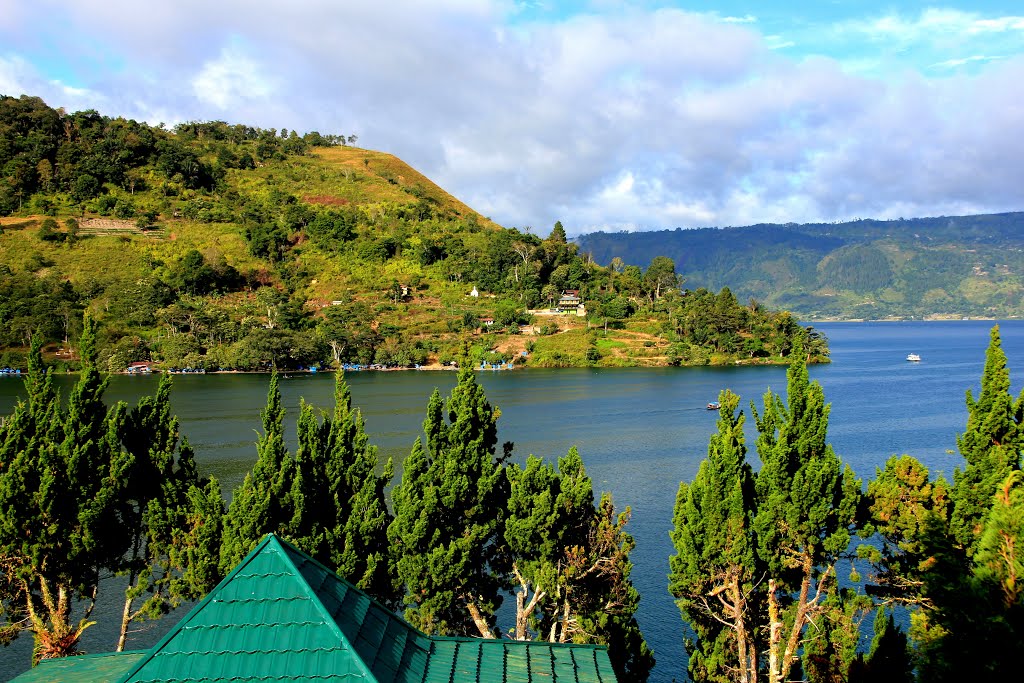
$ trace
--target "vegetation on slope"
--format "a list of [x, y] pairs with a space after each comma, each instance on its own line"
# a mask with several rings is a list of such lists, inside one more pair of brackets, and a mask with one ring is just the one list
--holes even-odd
[[[164, 367], [251, 370], [353, 364], [398, 367], [451, 362], [467, 339], [474, 350], [473, 362], [516, 362], [543, 366], [692, 364], [784, 361], [795, 341], [802, 340], [820, 360], [827, 356], [826, 341], [800, 327], [789, 314], [768, 312], [755, 302], [743, 306], [729, 291], [682, 293], [672, 259], [655, 259], [644, 269], [618, 262], [602, 268], [567, 242], [560, 223], [543, 240], [529, 230], [505, 229], [471, 210], [394, 156], [354, 147], [355, 136], [268, 130], [220, 122], [184, 123], [170, 131], [89, 111], [66, 114], [30, 97], [0, 99], [0, 241], [0, 366], [24, 366], [24, 350], [34, 334], [46, 341], [51, 358], [71, 362], [83, 308], [101, 322], [100, 363], [117, 372], [132, 362], [153, 360]], [[566, 290], [577, 291], [584, 308], [552, 314]]]
[[727, 285], [741, 298], [756, 297], [770, 306], [784, 308], [803, 318], [877, 319], [891, 317], [1016, 317], [1024, 313], [1024, 213], [883, 221], [861, 220], [840, 224], [760, 225], [738, 228], [661, 231], [645, 233], [596, 233], [580, 237], [577, 242], [600, 263], [609, 263], [615, 258], [642, 265], [661, 255], [673, 258], [687, 286], [712, 288]]

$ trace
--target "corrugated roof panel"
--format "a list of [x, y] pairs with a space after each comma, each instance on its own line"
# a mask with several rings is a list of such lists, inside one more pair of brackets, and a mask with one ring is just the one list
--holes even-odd
[[[456, 653], [456, 660], [454, 670], [454, 681], [471, 681], [475, 683], [478, 679], [480, 668], [480, 662], [481, 650], [488, 642], [481, 639], [467, 640], [459, 643]], [[502, 641], [494, 641], [497, 643]]]
[[356, 640], [354, 646], [362, 652], [370, 652], [374, 653], [383, 640], [388, 621], [386, 616], [376, 611], [368, 611], [364, 618]]
[[557, 680], [578, 680], [578, 668], [573, 648], [552, 648], [552, 654], [554, 675]]
[[425, 681], [432, 683], [451, 683], [456, 651], [456, 641], [448, 640], [433, 639], [430, 653], [427, 663], [427, 670]]
[[505, 662], [507, 649], [502, 642], [502, 647], [482, 647], [480, 653], [480, 671], [478, 677], [479, 683], [504, 683], [506, 666]]
[[417, 683], [422, 680], [427, 669], [429, 657], [429, 639], [417, 633], [410, 633], [407, 639], [396, 680], [405, 683]]
[[74, 681], [78, 683], [105, 683], [118, 679], [146, 655], [145, 651], [130, 651], [132, 652], [95, 654], [57, 659], [43, 660], [33, 668], [13, 679], [11, 683], [51, 683], [55, 681]]
[[529, 668], [528, 655], [526, 647], [517, 647], [506, 651], [505, 669], [507, 678], [511, 680], [524, 681], [529, 681]]
[[553, 648], [549, 646], [545, 647], [542, 645], [531, 645], [528, 649], [531, 680], [537, 683], [541, 683], [553, 680], [553, 672], [554, 661]]
[[403, 654], [408, 643], [407, 629], [402, 626], [396, 619], [391, 619], [386, 625], [383, 639], [380, 646], [377, 650], [375, 660], [369, 663], [376, 676], [378, 671], [391, 673], [384, 678], [389, 681], [394, 678], [402, 659]]

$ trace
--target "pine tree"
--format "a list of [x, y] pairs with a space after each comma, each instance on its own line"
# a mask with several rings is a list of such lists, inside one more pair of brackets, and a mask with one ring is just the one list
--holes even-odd
[[123, 403], [108, 410], [102, 399], [107, 380], [96, 369], [95, 324], [87, 315], [80, 343], [83, 369], [64, 410], [41, 359], [39, 342], [33, 342], [27, 380], [28, 401], [19, 404], [3, 428], [0, 451], [0, 555], [10, 575], [16, 577], [21, 587], [7, 611], [25, 620], [35, 639], [33, 660], [76, 654], [81, 635], [89, 625], [102, 574], [115, 569], [126, 547], [122, 528], [115, 522], [123, 501], [124, 477], [131, 457], [120, 449], [118, 429], [125, 409]]
[[647, 679], [655, 663], [654, 656], [642, 636], [635, 614], [639, 607], [640, 596], [630, 578], [632, 566], [629, 556], [635, 548], [635, 540], [625, 529], [631, 515], [630, 507], [617, 513], [610, 492], [602, 495], [597, 507], [596, 520], [589, 535], [586, 559], [577, 563], [577, 572], [574, 580], [582, 585], [569, 594], [578, 616], [577, 626], [581, 634], [590, 634], [594, 641], [608, 646], [610, 659], [619, 681], [641, 683]]
[[283, 423], [285, 412], [281, 399], [278, 376], [275, 370], [271, 376], [266, 407], [262, 413], [263, 432], [257, 440], [257, 460], [252, 470], [236, 490], [223, 521], [223, 541], [220, 553], [220, 570], [226, 574], [246, 556], [259, 542], [265, 534], [273, 532], [280, 533], [289, 529], [295, 514], [292, 490], [295, 466], [284, 442]]
[[795, 348], [787, 375], [787, 402], [769, 392], [765, 397], [763, 414], [754, 413], [758, 429], [757, 450], [763, 465], [756, 478], [757, 508], [754, 524], [759, 556], [767, 568], [768, 681], [778, 683], [787, 679], [797, 658], [804, 631], [816, 613], [820, 612], [830, 581], [835, 581], [835, 565], [848, 547], [861, 495], [861, 485], [847, 465], [846, 469], [826, 441], [829, 408], [819, 384], [810, 382], [802, 350]]
[[406, 462], [402, 482], [394, 489], [395, 519], [389, 530], [396, 572], [406, 589], [406, 618], [428, 633], [494, 636], [495, 611], [501, 600], [499, 592], [504, 580], [499, 545], [507, 487], [502, 458], [495, 457], [499, 411], [489, 404], [482, 388], [477, 383], [469, 363], [463, 360], [456, 385], [447, 402], [447, 422], [438, 390], [431, 395], [424, 424], [428, 449], [425, 453], [419, 440]]
[[25, 532], [40, 528], [41, 516], [36, 503], [36, 497], [42, 472], [39, 467], [41, 451], [60, 441], [60, 400], [53, 386], [52, 375], [42, 364], [40, 342], [36, 337], [33, 341], [28, 360], [28, 372], [25, 378], [27, 399], [17, 403], [12, 413], [0, 426], [0, 557], [3, 579], [3, 642], [10, 642], [21, 632], [23, 623], [28, 617], [32, 596], [23, 591], [26, 582], [34, 581], [33, 560], [46, 552], [34, 534]]
[[595, 505], [592, 483], [575, 446], [558, 461], [558, 469], [534, 456], [528, 457], [525, 469], [514, 464], [507, 469], [510, 485], [504, 533], [514, 579], [518, 583], [515, 639], [539, 638], [554, 642], [589, 642], [609, 645], [609, 656], [619, 681], [645, 681], [654, 661], [634, 617], [640, 598], [631, 581], [629, 555], [635, 544], [625, 529], [630, 512], [616, 513], [610, 494], [603, 495], [599, 504]]
[[[586, 537], [586, 522], [578, 518], [587, 514], [586, 508], [581, 512], [571, 507], [559, 507], [561, 480], [553, 465], [531, 454], [524, 468], [514, 464], [506, 471], [510, 482], [510, 493], [507, 505], [504, 539], [511, 557], [511, 568], [516, 584], [516, 620], [513, 638], [520, 640], [531, 639], [530, 627], [546, 635], [541, 621], [546, 615], [545, 610], [564, 583], [562, 564], [568, 547], [582, 547]], [[593, 509], [593, 493], [589, 492], [589, 508]], [[553, 630], [549, 638], [558, 639]], [[556, 612], [561, 603], [555, 600]]]
[[[96, 368], [95, 324], [87, 315], [80, 344], [83, 368], [63, 410], [48, 371], [43, 368], [38, 341], [33, 345], [26, 382], [28, 398], [0, 428], [0, 559], [4, 566], [4, 617], [24, 621], [35, 636], [35, 659], [76, 654], [80, 636], [88, 625], [103, 576], [119, 572], [129, 576], [119, 649], [123, 648], [126, 623], [138, 616], [156, 617], [182, 599], [196, 599], [216, 581], [193, 582], [194, 590], [186, 591], [175, 583], [202, 562], [194, 555], [188, 567], [176, 558], [192, 550], [191, 539], [178, 528], [186, 518], [197, 521], [186, 495], [198, 480], [191, 450], [183, 440], [179, 447], [177, 421], [169, 411], [169, 380], [163, 380], [155, 396], [144, 398], [131, 412], [123, 402], [109, 408], [102, 402], [107, 380]], [[18, 629], [11, 622], [0, 633], [6, 640], [15, 636]], [[141, 609], [133, 610], [133, 602], [149, 595]], [[222, 504], [218, 488], [211, 492]]]
[[849, 683], [910, 683], [914, 681], [913, 665], [906, 635], [897, 627], [892, 614], [887, 614], [884, 607], [879, 606], [876, 612], [874, 623], [874, 637], [869, 651], [866, 656], [858, 657], [849, 669]]
[[[192, 538], [186, 530], [211, 524], [202, 517], [207, 514], [215, 514], [214, 528], [219, 528], [220, 511], [209, 507], [204, 499], [195, 497], [192, 491], [212, 485], [199, 477], [192, 449], [186, 439], [180, 439], [178, 421], [171, 411], [170, 401], [171, 377], [167, 374], [161, 378], [155, 395], [142, 398], [118, 429], [131, 465], [119, 477], [126, 485], [120, 494], [124, 500], [118, 521], [128, 542], [128, 550], [122, 557], [118, 573], [128, 576], [128, 583], [117, 650], [124, 650], [129, 625], [134, 619], [158, 617], [187, 600], [196, 600], [215, 586], [219, 578], [215, 571], [201, 581], [180, 581], [179, 575], [191, 571], [194, 577], [204, 562], [190, 546], [194, 541], [206, 550], [219, 539]], [[182, 560], [200, 564], [193, 566], [183, 565]], [[220, 501], [221, 492], [216, 487], [215, 494]]]
[[1020, 469], [1022, 453], [1024, 449], [1024, 391], [1015, 401], [1009, 393], [1010, 380], [1006, 356], [1002, 349], [998, 325], [991, 330], [981, 383], [981, 391], [977, 400], [967, 391], [966, 399], [968, 414], [966, 430], [958, 439], [958, 448], [966, 463], [963, 470], [955, 469], [952, 495], [953, 507], [950, 524], [953, 536], [969, 556], [973, 554], [978, 542], [987, 512], [998, 487], [1012, 471]]
[[758, 604], [752, 597], [753, 585], [759, 573], [752, 530], [752, 518], [755, 513], [754, 476], [747, 461], [742, 412], [736, 413], [740, 398], [727, 390], [719, 396], [720, 407], [717, 433], [711, 437], [707, 456], [691, 484], [681, 483], [676, 499], [671, 536], [676, 553], [670, 560], [669, 591], [676, 598], [684, 619], [693, 627], [698, 639], [687, 643], [691, 679], [703, 681], [755, 681], [759, 668], [756, 615]]
[[385, 490], [392, 478], [393, 466], [389, 458], [381, 475], [376, 474], [378, 456], [376, 447], [370, 445], [360, 412], [353, 409], [350, 391], [340, 371], [335, 379], [334, 410], [330, 418], [321, 423], [310, 405], [302, 405], [297, 429], [299, 445], [296, 455], [296, 472], [292, 488], [295, 511], [290, 532], [300, 547], [385, 604], [394, 605], [399, 598], [388, 571], [388, 550], [387, 529], [393, 519], [387, 507]]
[[822, 602], [813, 621], [813, 626], [807, 630], [798, 664], [807, 680], [817, 683], [828, 683], [845, 681], [861, 662], [858, 654], [863, 622], [873, 607], [872, 599], [850, 587], [840, 587], [835, 580], [829, 580], [827, 598]]
[[182, 569], [180, 574], [172, 579], [171, 592], [177, 595], [199, 598], [216, 586], [223, 576], [219, 567], [219, 557], [222, 541], [225, 506], [219, 482], [212, 476], [205, 480], [204, 486], [192, 486], [188, 492], [188, 505], [180, 542], [171, 548], [171, 565]]

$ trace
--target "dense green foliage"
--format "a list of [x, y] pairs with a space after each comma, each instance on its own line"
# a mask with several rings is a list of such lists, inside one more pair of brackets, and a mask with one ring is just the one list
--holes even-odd
[[419, 438], [405, 462], [402, 479], [393, 492], [395, 519], [390, 528], [394, 573], [404, 589], [407, 619], [428, 633], [498, 637], [497, 610], [508, 588], [514, 591], [516, 603], [515, 626], [506, 632], [515, 639], [543, 639], [553, 642], [592, 642], [605, 644], [620, 681], [645, 681], [655, 661], [641, 634], [635, 616], [640, 597], [630, 579], [633, 539], [625, 529], [631, 511], [617, 512], [609, 493], [595, 503], [592, 482], [575, 447], [556, 466], [530, 455], [524, 467], [506, 464], [513, 446], [507, 443], [497, 454], [497, 420], [501, 412], [489, 404], [471, 369], [463, 369], [447, 403], [436, 390], [428, 402], [425, 429], [427, 448]]
[[871, 319], [889, 317], [965, 316], [1014, 317], [1024, 314], [1024, 256], [1021, 227], [1024, 213], [892, 220], [862, 220], [833, 224], [794, 224], [628, 233], [591, 233], [575, 240], [600, 263], [609, 263], [615, 258], [642, 265], [661, 255], [672, 259], [690, 287], [720, 288], [727, 285], [742, 299], [756, 296], [770, 306], [784, 308], [803, 318]]
[[217, 578], [210, 561], [219, 543], [220, 490], [215, 481], [199, 480], [189, 446], [178, 439], [177, 423], [168, 411], [169, 382], [163, 381], [155, 397], [144, 398], [134, 410], [121, 403], [108, 408], [102, 400], [107, 380], [96, 368], [95, 325], [87, 316], [82, 337], [83, 372], [64, 405], [53, 387], [50, 372], [42, 368], [38, 341], [30, 352], [30, 370], [26, 380], [28, 396], [0, 426], [0, 564], [4, 572], [3, 593], [4, 638], [14, 637], [23, 627], [34, 633], [34, 659], [75, 654], [81, 634], [87, 627], [104, 576], [114, 572], [129, 577], [118, 648], [122, 648], [128, 623], [135, 618], [157, 616], [182, 600], [195, 599], [213, 587]]
[[634, 616], [641, 598], [631, 583], [629, 554], [635, 543], [625, 529], [631, 511], [616, 514], [610, 495], [606, 493], [595, 506], [592, 482], [575, 447], [554, 466], [530, 455], [524, 468], [514, 464], [507, 469], [510, 488], [503, 534], [510, 560], [516, 600], [516, 624], [512, 636], [518, 639], [545, 638], [552, 642], [588, 641], [606, 644], [619, 681], [645, 681], [654, 662]]
[[334, 411], [322, 420], [313, 406], [303, 403], [297, 421], [298, 448], [293, 457], [284, 443], [284, 412], [277, 373], [272, 373], [266, 407], [262, 414], [264, 430], [257, 442], [257, 461], [235, 492], [224, 520], [223, 540], [219, 553], [221, 570], [225, 573], [239, 563], [267, 533], [276, 533], [292, 541], [314, 557], [384, 603], [393, 606], [398, 596], [389, 573], [387, 531], [391, 518], [384, 491], [393, 474], [389, 460], [382, 475], [377, 475], [377, 449], [369, 445], [360, 413], [352, 409], [350, 392], [340, 373], [336, 377]]
[[1022, 562], [1019, 549], [1024, 538], [1024, 497], [1020, 493], [1023, 441], [1020, 435], [1023, 400], [1009, 395], [1010, 379], [996, 326], [986, 356], [981, 392], [977, 399], [967, 393], [968, 420], [965, 431], [957, 440], [965, 462], [964, 470], [955, 469], [953, 487], [943, 480], [929, 481], [927, 469], [908, 456], [890, 462], [869, 491], [871, 531], [876, 531], [884, 541], [883, 549], [862, 548], [862, 554], [875, 562], [884, 594], [913, 607], [911, 635], [915, 642], [919, 681], [954, 681], [979, 672], [990, 678], [1011, 677], [1024, 650], [1024, 601], [1018, 583]]
[[[828, 411], [819, 385], [808, 382], [805, 366], [797, 360], [790, 366], [787, 402], [768, 393], [762, 413], [755, 412], [761, 468], [755, 475], [747, 463], [742, 413], [737, 413], [738, 398], [724, 391], [717, 432], [711, 439], [707, 456], [692, 484], [681, 483], [675, 509], [669, 589], [697, 638], [687, 642], [691, 675], [695, 681], [784, 681], [801, 675], [808, 681], [957, 681], [980, 673], [992, 679], [1012, 677], [1024, 648], [1024, 594], [1019, 581], [1024, 565], [1019, 549], [1024, 541], [1024, 477], [1022, 473], [1024, 398], [1009, 395], [1010, 379], [997, 326], [992, 331], [978, 398], [967, 392], [968, 422], [957, 442], [966, 466], [954, 471], [954, 483], [930, 479], [927, 469], [911, 456], [892, 457], [862, 492], [860, 483], [825, 443]], [[855, 570], [847, 583], [837, 580], [838, 561], [849, 554], [853, 532], [870, 541], [856, 551], [872, 568], [867, 586]], [[871, 649], [863, 652], [861, 625], [874, 604], [879, 606]], [[910, 610], [909, 638], [882, 607], [897, 605]]]
[[498, 411], [489, 404], [470, 367], [464, 363], [446, 407], [436, 389], [429, 401], [424, 426], [427, 446], [424, 450], [418, 440], [407, 460], [401, 483], [394, 490], [395, 520], [388, 534], [394, 551], [397, 578], [406, 586], [406, 619], [428, 633], [494, 635], [495, 612], [500, 604], [503, 570], [499, 539], [508, 492], [503, 459], [496, 456]]
[[[657, 256], [643, 269], [621, 263], [601, 268], [568, 241], [560, 223], [543, 239], [529, 229], [503, 229], [478, 215], [392, 156], [344, 145], [352, 138], [260, 129], [218, 122], [180, 124], [170, 130], [87, 112], [71, 114], [49, 108], [36, 97], [0, 99], [0, 310], [0, 365], [24, 365], [23, 349], [32, 335], [65, 348], [74, 341], [82, 308], [103, 322], [99, 363], [116, 372], [135, 361], [152, 360], [165, 367], [252, 370], [352, 364], [403, 367], [454, 360], [466, 338], [473, 338], [473, 362], [517, 362], [545, 366], [707, 364], [737, 361], [778, 362], [807, 333], [786, 314], [773, 314], [724, 294], [682, 299], [674, 260]], [[564, 292], [576, 290], [585, 307], [552, 315]]]
[[[755, 478], [746, 462], [742, 415], [735, 415], [739, 399], [728, 392], [722, 392], [718, 433], [712, 437], [708, 455], [692, 485], [681, 484], [677, 498], [672, 536], [677, 554], [671, 558], [670, 590], [699, 638], [690, 644], [692, 675], [699, 680], [755, 680], [762, 672], [772, 682], [788, 680], [814, 639], [828, 639], [830, 651], [839, 651], [844, 632], [814, 625], [857, 616], [857, 602], [838, 588], [834, 572], [849, 544], [860, 499], [860, 483], [826, 443], [829, 407], [817, 382], [810, 383], [802, 353], [797, 352], [789, 369], [786, 402], [770, 392], [764, 398], [763, 412], [754, 411], [758, 431], [757, 450], [762, 465]], [[848, 653], [822, 669], [844, 672], [853, 657], [857, 640], [855, 627]]]

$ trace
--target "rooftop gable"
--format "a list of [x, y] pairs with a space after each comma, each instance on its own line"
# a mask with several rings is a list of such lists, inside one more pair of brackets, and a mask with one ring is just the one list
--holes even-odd
[[393, 683], [421, 682], [428, 654], [427, 638], [314, 560], [270, 534], [202, 601], [198, 604], [130, 671], [118, 681], [122, 683], [154, 683], [186, 680], [203, 681], [281, 681], [312, 680]]

